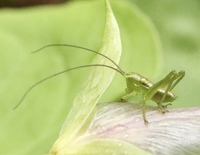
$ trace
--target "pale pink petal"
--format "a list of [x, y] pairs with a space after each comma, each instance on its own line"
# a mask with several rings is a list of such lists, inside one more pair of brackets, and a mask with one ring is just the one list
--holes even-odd
[[195, 155], [200, 154], [200, 107], [194, 108], [170, 109], [169, 108], [169, 112], [163, 115], [154, 107], [147, 107], [147, 117], [149, 124], [144, 124], [142, 117], [141, 105], [128, 103], [107, 103], [99, 105], [99, 109], [91, 123], [86, 133], [87, 137], [104, 138], [112, 138], [128, 142], [133, 144], [156, 155]]

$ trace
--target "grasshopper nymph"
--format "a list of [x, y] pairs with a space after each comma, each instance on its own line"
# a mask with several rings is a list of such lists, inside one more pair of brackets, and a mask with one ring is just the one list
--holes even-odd
[[96, 66], [106, 67], [114, 70], [121, 74], [126, 80], [126, 86], [127, 84], [126, 93], [122, 98], [122, 101], [127, 101], [128, 98], [137, 95], [141, 95], [142, 113], [143, 119], [145, 123], [149, 123], [148, 122], [146, 118], [146, 101], [151, 100], [157, 103], [159, 111], [160, 111], [165, 114], [167, 105], [163, 105], [163, 103], [173, 102], [176, 98], [176, 96], [171, 92], [172, 90], [180, 81], [185, 75], [184, 71], [177, 72], [173, 70], [165, 77], [161, 80], [154, 84], [146, 78], [139, 74], [134, 72], [128, 73], [124, 72], [113, 60], [106, 56], [93, 50], [87, 48], [74, 45], [64, 44], [51, 44], [43, 47], [33, 52], [35, 53], [40, 51], [45, 48], [55, 46], [63, 46], [77, 48], [97, 54], [107, 59], [113, 63], [116, 67], [117, 68], [110, 66], [101, 64], [97, 64], [85, 65], [72, 68], [59, 72], [41, 80], [36, 83], [29, 88], [19, 102], [14, 108], [15, 109], [21, 104], [24, 99], [32, 89], [41, 83], [47, 80], [63, 73], [65, 73], [69, 71], [81, 68], [92, 67], [98, 67]]

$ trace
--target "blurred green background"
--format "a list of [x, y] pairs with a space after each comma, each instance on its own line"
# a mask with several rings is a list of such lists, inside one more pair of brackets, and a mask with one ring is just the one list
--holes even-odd
[[[93, 54], [85, 53], [78, 49], [64, 48], [58, 47], [49, 49], [37, 54], [31, 54], [30, 52], [44, 45], [52, 43], [68, 43], [87, 47], [96, 50], [100, 47], [104, 30], [105, 10], [104, 1], [70, 1], [57, 5], [45, 5], [30, 7], [38, 3], [25, 4], [14, 0], [6, 4], [1, 1], [0, 18], [0, 69], [1, 73], [0, 80], [1, 95], [0, 122], [0, 154], [9, 155], [18, 154], [20, 155], [43, 154], [47, 153], [57, 137], [72, 104], [73, 99], [87, 76], [89, 69], [74, 71], [48, 81], [33, 90], [18, 109], [14, 111], [12, 109], [26, 90], [34, 83], [41, 79], [64, 69], [84, 64], [89, 64], [94, 56]], [[123, 50], [120, 66], [127, 72], [138, 72], [155, 82], [167, 75], [170, 71], [174, 69], [178, 71], [182, 70], [186, 70], [186, 77], [175, 88], [173, 92], [178, 96], [177, 100], [173, 102], [173, 107], [186, 107], [199, 106], [199, 89], [200, 41], [200, 9], [200, 2], [197, 0], [190, 1], [184, 0], [170, 1], [172, 0], [165, 1], [131, 0], [127, 1], [113, 0], [111, 4], [120, 28], [122, 38]], [[116, 75], [116, 77], [111, 85], [105, 93], [100, 102], [116, 101], [124, 93], [125, 81], [120, 75]], [[19, 2], [21, 8], [8, 8], [8, 6], [19, 7], [15, 2]], [[50, 4], [46, 0], [45, 4]], [[53, 3], [62, 2], [61, 0]]]

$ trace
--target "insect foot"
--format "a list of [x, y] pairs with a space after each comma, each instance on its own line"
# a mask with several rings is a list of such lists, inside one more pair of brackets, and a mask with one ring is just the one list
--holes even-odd
[[167, 113], [168, 112], [170, 111], [166, 108], [170, 105], [171, 105], [173, 104], [169, 103], [165, 105], [160, 105], [159, 107], [159, 103], [157, 109], [159, 109], [157, 110], [163, 114]]
[[159, 112], [163, 114], [167, 113], [168, 112], [170, 111], [165, 108], [167, 107], [162, 107], [164, 108], [159, 109]]
[[124, 95], [121, 99], [122, 102], [127, 102], [127, 99]]
[[148, 125], [150, 123], [146, 120], [144, 120], [145, 125]]

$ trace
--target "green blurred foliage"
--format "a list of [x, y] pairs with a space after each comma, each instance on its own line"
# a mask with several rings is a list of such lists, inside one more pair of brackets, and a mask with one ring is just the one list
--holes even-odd
[[200, 62], [200, 28], [200, 19], [199, 21], [200, 13], [200, 1], [198, 0], [189, 1], [185, 0], [178, 0], [174, 1], [172, 0], [164, 1], [150, 0], [152, 1], [144, 0], [128, 0], [135, 4], [150, 17], [153, 21], [159, 33], [162, 42], [164, 58], [164, 66], [162, 72], [162, 76], [166, 75], [170, 70], [185, 70], [186, 76], [177, 87], [173, 90], [179, 98], [174, 102], [173, 107], [187, 107], [200, 106], [200, 99], [199, 95], [200, 89], [200, 68], [199, 70]]

